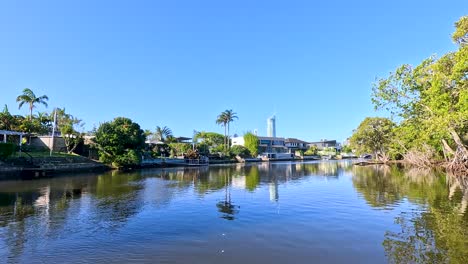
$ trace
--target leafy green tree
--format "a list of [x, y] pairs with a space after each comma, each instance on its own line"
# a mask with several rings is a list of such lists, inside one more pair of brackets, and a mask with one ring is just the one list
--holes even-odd
[[25, 104], [29, 104], [30, 115], [29, 118], [31, 121], [33, 117], [33, 108], [34, 108], [36, 104], [41, 104], [47, 107], [48, 106], [47, 101], [49, 98], [45, 95], [44, 95], [37, 97], [31, 89], [27, 88], [23, 89], [23, 94], [19, 95], [16, 100], [19, 104], [19, 109]]
[[304, 155], [309, 156], [313, 156], [317, 155], [318, 151], [318, 150], [317, 146], [313, 145], [311, 145], [308, 150], [304, 153]]
[[117, 167], [131, 167], [139, 164], [141, 158], [141, 154], [145, 144], [145, 137], [144, 132], [137, 123], [135, 123], [130, 119], [122, 117], [116, 117], [113, 121], [102, 123], [97, 130], [95, 136], [94, 140], [98, 147], [99, 151], [100, 160], [107, 163], [110, 163]]
[[250, 157], [251, 155], [250, 151], [246, 147], [238, 145], [234, 145], [230, 150], [231, 155], [234, 156], [238, 156], [242, 158]]
[[358, 153], [373, 153], [375, 157], [379, 157], [379, 154], [384, 155], [387, 153], [389, 145], [393, 136], [393, 129], [395, 125], [392, 121], [386, 118], [374, 117], [367, 117], [359, 126], [354, 132], [354, 133], [350, 139], [350, 143], [353, 148], [357, 150]]
[[344, 153], [351, 153], [353, 152], [352, 148], [348, 145], [343, 145], [341, 149], [341, 152]]
[[39, 120], [35, 118], [31, 119], [24, 118], [20, 118], [19, 130], [29, 134], [29, 144], [31, 143], [31, 139], [32, 135], [36, 133], [39, 134], [45, 134], [48, 132], [48, 128], [43, 126]]
[[13, 130], [17, 127], [18, 123], [16, 118], [9, 112], [7, 105], [5, 105], [2, 112], [0, 112], [0, 130]]
[[[57, 108], [57, 121], [56, 119], [58, 129], [60, 132], [65, 142], [66, 147], [68, 153], [72, 153], [81, 142], [83, 142], [83, 133], [78, 130], [83, 128], [84, 124], [81, 119], [76, 118], [70, 114], [66, 113], [65, 108]], [[54, 113], [50, 114], [54, 116]]]
[[180, 156], [186, 154], [192, 147], [192, 145], [187, 143], [181, 143], [173, 142], [175, 143], [170, 143], [168, 144], [171, 150], [172, 157], [173, 156]]
[[217, 133], [213, 132], [199, 131], [201, 132], [196, 132], [194, 138], [195, 141], [201, 141], [198, 143], [198, 147], [200, 151], [204, 152], [204, 153], [208, 151], [213, 153], [215, 149], [219, 146], [223, 146], [225, 138], [222, 134]]
[[468, 16], [462, 16], [455, 24], [456, 31], [453, 33], [452, 37], [453, 41], [460, 45], [461, 46], [467, 45], [468, 43]]
[[373, 88], [372, 101], [377, 109], [385, 109], [396, 115], [401, 119], [396, 134], [401, 145], [408, 149], [412, 147], [420, 149], [422, 145], [427, 144], [447, 156], [455, 156], [455, 151], [451, 148], [456, 147], [461, 156], [465, 156], [464, 165], [468, 172], [468, 152], [461, 141], [459, 134], [463, 137], [468, 134], [468, 78], [468, 45], [466, 45], [468, 37], [468, 17], [464, 16], [455, 24], [456, 30], [452, 37], [459, 46], [457, 51], [448, 53], [439, 58], [430, 57], [415, 67], [408, 65], [404, 65], [398, 68], [386, 78], [379, 79]]
[[254, 134], [250, 132], [248, 132], [243, 135], [244, 140], [244, 145], [249, 151], [252, 157], [257, 157], [259, 153], [258, 152], [259, 141], [258, 137]]

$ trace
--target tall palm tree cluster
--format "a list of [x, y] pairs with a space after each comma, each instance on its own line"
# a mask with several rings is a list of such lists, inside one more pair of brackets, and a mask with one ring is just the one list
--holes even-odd
[[224, 127], [224, 141], [225, 151], [227, 151], [229, 147], [229, 135], [230, 123], [234, 121], [236, 119], [238, 119], [237, 113], [233, 112], [233, 109], [228, 109], [230, 110], [226, 110], [219, 114], [216, 120], [216, 123]]

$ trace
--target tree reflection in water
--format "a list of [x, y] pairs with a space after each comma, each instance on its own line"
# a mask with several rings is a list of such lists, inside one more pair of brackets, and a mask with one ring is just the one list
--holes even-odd
[[376, 167], [354, 168], [353, 182], [354, 186], [363, 196], [370, 206], [378, 208], [390, 208], [406, 198], [412, 203], [421, 205], [423, 209], [400, 213], [394, 222], [400, 226], [400, 231], [387, 231], [384, 236], [383, 246], [390, 262], [395, 263], [468, 263], [468, 214], [466, 208], [468, 200], [468, 180], [464, 178], [458, 178], [448, 175], [439, 175], [435, 171], [413, 170], [401, 170], [395, 167], [390, 167], [374, 166]]
[[[103, 235], [125, 228], [131, 219], [138, 219], [145, 210], [164, 212], [161, 208], [179, 202], [184, 203], [186, 198], [196, 200], [196, 205], [200, 205], [199, 199], [209, 203], [207, 208], [215, 215], [210, 221], [238, 220], [248, 215], [249, 207], [244, 207], [245, 197], [238, 194], [259, 198], [276, 202], [280, 197], [286, 202], [300, 202], [301, 197], [294, 197], [293, 188], [287, 190], [284, 183], [295, 188], [301, 185], [310, 186], [317, 180], [330, 181], [341, 179], [341, 183], [347, 183], [350, 176], [354, 188], [367, 203], [364, 209], [395, 210], [395, 224], [383, 230], [378, 238], [378, 247], [384, 249], [389, 261], [395, 263], [429, 262], [434, 263], [468, 263], [468, 178], [458, 178], [427, 170], [404, 169], [393, 166], [358, 167], [346, 162], [312, 162], [308, 163], [268, 163], [227, 166], [212, 166], [208, 168], [162, 169], [136, 171], [131, 173], [114, 172], [96, 175], [77, 176], [17, 183], [1, 183], [0, 188], [0, 245], [12, 262], [18, 262], [42, 241], [58, 238], [64, 234], [79, 234], [83, 237], [93, 236], [96, 229]], [[372, 214], [375, 218], [389, 216], [384, 214]], [[353, 207], [342, 209], [352, 211]], [[340, 201], [340, 193], [336, 199]], [[240, 205], [243, 211], [240, 215]], [[203, 217], [212, 217], [207, 214]]]
[[235, 213], [236, 215], [239, 211], [239, 207], [233, 204], [231, 200], [231, 183], [230, 185], [231, 177], [230, 170], [226, 170], [228, 171], [224, 171], [225, 187], [225, 195], [224, 200], [217, 203], [216, 206], [221, 214], [221, 218], [223, 218], [227, 220], [234, 220], [235, 218]]

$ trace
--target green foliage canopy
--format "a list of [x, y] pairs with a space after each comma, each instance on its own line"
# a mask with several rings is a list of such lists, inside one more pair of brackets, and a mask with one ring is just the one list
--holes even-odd
[[467, 41], [468, 31], [468, 19], [465, 15], [456, 24], [456, 30], [452, 37], [459, 45], [458, 50], [444, 55], [440, 58], [430, 57], [415, 67], [408, 65], [404, 65], [398, 68], [386, 78], [379, 79], [373, 88], [372, 100], [376, 109], [384, 109], [399, 117], [399, 125], [395, 132], [396, 138], [405, 148], [419, 147], [423, 144], [427, 144], [440, 152], [444, 141], [452, 142], [452, 131], [463, 137], [468, 133], [468, 49]]
[[170, 143], [168, 144], [171, 150], [171, 155], [174, 156], [180, 156], [186, 154], [192, 147], [192, 145], [187, 143]]
[[354, 132], [354, 133], [350, 139], [350, 143], [353, 149], [356, 149], [358, 153], [374, 153], [377, 157], [377, 153], [386, 153], [393, 136], [393, 129], [395, 125], [392, 121], [386, 118], [374, 117], [369, 117], [364, 120]]
[[144, 148], [145, 140], [144, 132], [137, 123], [132, 122], [132, 120], [124, 117], [118, 117], [113, 120], [114, 121], [102, 123], [96, 131], [94, 142], [98, 145], [100, 160], [107, 163], [110, 163], [118, 167], [126, 167], [138, 165], [141, 158], [142, 149]]
[[306, 152], [304, 152], [304, 155], [308, 156], [312, 156], [317, 155], [318, 151], [318, 150], [317, 146], [313, 145], [312, 144]]
[[[83, 134], [78, 129], [83, 127], [83, 121], [75, 117], [68, 113], [66, 113], [65, 108], [56, 108], [57, 117], [56, 122], [57, 127], [61, 134], [65, 142], [66, 147], [68, 153], [72, 153], [76, 148], [83, 140]], [[53, 120], [54, 111], [51, 115], [51, 119]]]
[[240, 156], [242, 158], [250, 157], [251, 155], [250, 151], [246, 147], [238, 145], [235, 145], [230, 149], [230, 153], [234, 156]]
[[214, 146], [223, 144], [224, 136], [221, 134], [215, 132], [211, 132], [201, 131], [196, 133], [194, 139], [197, 140], [201, 140], [201, 141], [206, 143], [211, 146]]
[[258, 137], [254, 134], [250, 132], [248, 132], [243, 135], [244, 140], [244, 145], [249, 151], [252, 157], [257, 157], [259, 153], [258, 152], [259, 141]]

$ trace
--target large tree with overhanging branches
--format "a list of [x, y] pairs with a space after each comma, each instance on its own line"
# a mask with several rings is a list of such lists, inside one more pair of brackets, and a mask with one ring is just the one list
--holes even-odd
[[376, 109], [385, 109], [400, 117], [400, 121], [395, 134], [395, 138], [404, 149], [421, 149], [422, 146], [426, 145], [443, 154], [450, 163], [449, 168], [462, 173], [468, 172], [468, 151], [465, 146], [468, 132], [468, 16], [464, 16], [455, 24], [456, 30], [452, 36], [453, 40], [458, 46], [457, 50], [438, 57], [433, 56], [423, 61], [416, 67], [406, 64], [398, 68], [386, 78], [380, 78], [373, 88], [372, 99]]

